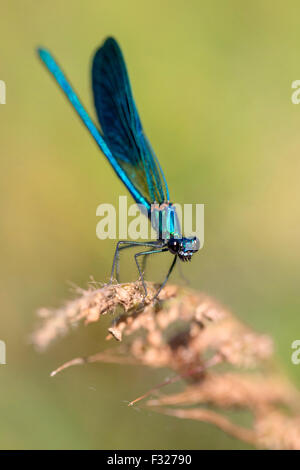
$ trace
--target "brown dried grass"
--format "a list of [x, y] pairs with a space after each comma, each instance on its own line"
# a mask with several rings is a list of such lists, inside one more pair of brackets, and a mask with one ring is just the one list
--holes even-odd
[[[64, 364], [54, 371], [53, 375], [70, 366], [94, 362], [107, 362], [125, 364], [140, 364], [150, 367], [172, 369], [176, 374], [135, 400], [131, 404], [155, 394], [155, 398], [148, 399], [144, 405], [158, 412], [184, 419], [189, 419], [211, 423], [236, 438], [260, 448], [277, 449], [300, 449], [300, 430], [299, 393], [275, 368], [272, 340], [269, 336], [255, 332], [211, 298], [201, 293], [171, 285], [166, 286], [161, 293], [158, 303], [143, 302], [143, 292], [140, 282], [128, 284], [108, 285], [100, 287], [92, 283], [87, 290], [77, 288], [77, 297], [57, 310], [43, 309], [39, 310], [40, 324], [32, 336], [32, 341], [39, 350], [43, 350], [56, 338], [66, 335], [71, 327], [99, 321], [102, 315], [116, 313], [121, 307], [121, 312], [114, 320], [108, 331], [107, 340], [115, 339], [119, 343], [114, 347], [85, 358], [76, 358]], [[251, 414], [253, 423], [248, 427], [240, 426], [232, 415], [229, 419], [225, 413], [229, 411], [241, 410]], [[162, 394], [161, 387], [182, 379], [182, 391], [175, 393]], [[156, 286], [148, 284], [149, 299], [153, 296]]]

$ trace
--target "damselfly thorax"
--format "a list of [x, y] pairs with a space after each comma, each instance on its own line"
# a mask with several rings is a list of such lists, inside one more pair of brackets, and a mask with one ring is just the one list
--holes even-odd
[[151, 209], [149, 212], [149, 217], [151, 221], [151, 224], [157, 234], [157, 239], [162, 242], [163, 246], [167, 247], [172, 254], [177, 255], [183, 261], [190, 261], [193, 254], [199, 250], [200, 244], [198, 237], [183, 237], [181, 227], [175, 205], [170, 202], [165, 202], [161, 204], [155, 203], [151, 205]]

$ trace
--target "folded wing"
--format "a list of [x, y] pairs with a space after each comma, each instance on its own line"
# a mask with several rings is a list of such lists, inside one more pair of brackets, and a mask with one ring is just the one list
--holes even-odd
[[95, 54], [92, 69], [92, 82], [96, 112], [102, 129], [104, 139], [112, 154], [126, 174], [132, 184], [142, 196], [146, 200], [150, 203], [155, 202], [161, 203], [169, 200], [168, 188], [161, 167], [143, 131], [142, 126], [133, 97], [125, 63], [120, 49], [116, 41], [112, 38], [108, 38]]

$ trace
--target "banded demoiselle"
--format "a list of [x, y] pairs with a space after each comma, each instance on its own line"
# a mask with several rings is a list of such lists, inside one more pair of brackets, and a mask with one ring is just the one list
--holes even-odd
[[135, 201], [146, 209], [149, 218], [157, 234], [157, 240], [143, 242], [126, 240], [117, 242], [111, 273], [111, 283], [115, 273], [118, 280], [120, 250], [136, 246], [147, 248], [146, 250], [136, 253], [134, 257], [143, 286], [146, 298], [147, 289], [139, 259], [142, 255], [144, 259], [151, 254], [169, 251], [174, 257], [166, 276], [155, 295], [155, 299], [168, 280], [178, 258], [183, 261], [191, 260], [192, 254], [199, 250], [200, 244], [197, 237], [182, 237], [180, 226], [175, 207], [170, 201], [168, 186], [159, 162], [144, 132], [133, 97], [125, 63], [120, 47], [114, 38], [109, 37], [95, 53], [92, 66], [92, 87], [96, 112], [101, 128], [101, 132], [87, 112], [61, 69], [49, 51], [42, 48], [38, 49], [39, 56], [66, 96], [103, 153], [107, 158], [118, 176], [128, 189]]

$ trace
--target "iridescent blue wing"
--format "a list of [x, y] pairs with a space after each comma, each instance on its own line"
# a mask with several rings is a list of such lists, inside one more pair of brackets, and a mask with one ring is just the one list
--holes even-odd
[[133, 184], [133, 179], [129, 179], [129, 174], [122, 167], [119, 163], [118, 159], [114, 157], [111, 151], [100, 132], [90, 117], [61, 69], [49, 51], [42, 49], [38, 49], [38, 53], [41, 59], [60, 87], [63, 91], [77, 113], [89, 131], [99, 147], [111, 164], [120, 179], [121, 179], [137, 202], [145, 205], [149, 212], [150, 206], [148, 200], [144, 198], [142, 193], [137, 189], [137, 185]]
[[120, 49], [116, 41], [112, 38], [108, 38], [95, 54], [92, 69], [92, 82], [96, 112], [103, 132], [104, 139], [112, 154], [133, 185], [148, 203], [156, 202], [161, 203], [170, 200], [166, 181], [159, 163], [144, 133], [133, 97], [125, 63]]

